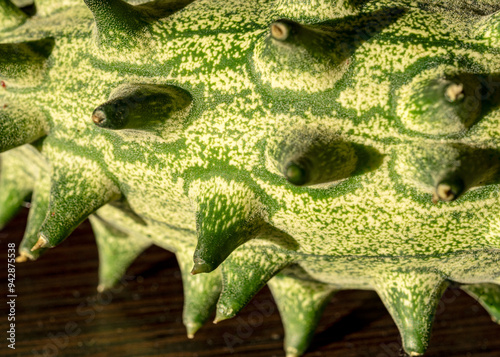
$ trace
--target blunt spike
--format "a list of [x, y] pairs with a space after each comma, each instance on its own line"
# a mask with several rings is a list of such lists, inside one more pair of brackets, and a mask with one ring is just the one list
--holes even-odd
[[[92, 119], [95, 124], [100, 127], [110, 129], [146, 129], [152, 126], [156, 126], [165, 122], [173, 117], [183, 113], [192, 104], [192, 97], [188, 92], [178, 87], [169, 85], [131, 84], [119, 86], [111, 95], [110, 100], [96, 108], [93, 113]], [[186, 115], [179, 115], [183, 117]]]
[[150, 29], [149, 25], [159, 19], [164, 18], [182, 9], [195, 0], [187, 0], [167, 1], [163, 2], [155, 1], [148, 3], [135, 6], [121, 0], [84, 0], [85, 3], [92, 12], [95, 20], [100, 44], [112, 47], [123, 45], [128, 46], [144, 36]]
[[4, 43], [0, 44], [0, 71], [2, 78], [9, 79], [19, 79], [32, 82], [35, 79], [40, 79], [43, 75], [47, 66], [47, 62], [52, 52], [56, 41], [52, 38], [45, 38], [40, 40], [17, 43]]
[[40, 110], [32, 106], [19, 107], [14, 105], [7, 105], [7, 107], [0, 107], [0, 152], [6, 151], [25, 144], [31, 143], [44, 136], [45, 136], [48, 130], [48, 122], [49, 120], [46, 114]]
[[394, 320], [401, 334], [404, 350], [411, 356], [418, 356], [424, 354], [428, 346], [433, 321], [436, 309], [441, 298], [449, 283], [438, 273], [414, 271], [400, 271], [398, 272], [389, 272], [375, 283], [375, 289]]
[[450, 144], [415, 145], [409, 148], [407, 152], [402, 152], [399, 156], [397, 164], [398, 168], [404, 166], [406, 182], [413, 182], [415, 186], [426, 187], [432, 195], [433, 204], [439, 201], [451, 202], [456, 200], [475, 187], [480, 187], [497, 182], [500, 174], [500, 151], [493, 149], [484, 149], [462, 144]]
[[481, 95], [482, 91], [488, 89], [483, 86], [487, 81], [479, 75], [467, 73], [456, 73], [455, 69], [451, 67], [441, 66], [418, 74], [411, 83], [403, 87], [399, 93], [397, 112], [402, 122], [408, 129], [430, 135], [455, 135], [466, 131], [481, 118], [483, 108], [488, 105], [486, 98]]
[[[241, 247], [233, 253], [222, 265], [222, 291], [217, 306], [215, 323], [234, 317], [239, 312], [243, 309], [246, 305], [270, 279], [286, 267], [291, 261], [290, 257], [272, 246], [262, 246], [260, 242], [257, 250], [249, 244]], [[258, 250], [258, 254], [254, 253]]]
[[99, 257], [99, 280], [98, 291], [103, 292], [116, 286], [120, 281], [128, 268], [137, 257], [146, 249], [152, 245], [150, 241], [136, 236], [132, 237], [118, 229], [97, 215], [91, 215], [89, 218], [97, 242]]
[[490, 315], [492, 319], [495, 323], [500, 324], [500, 286], [495, 284], [473, 284], [471, 285], [462, 285], [460, 288], [479, 302], [487, 311]]
[[27, 20], [27, 15], [23, 12], [9, 0], [0, 0], [0, 31], [19, 26], [23, 24]]
[[299, 130], [278, 134], [278, 140], [269, 140], [267, 156], [273, 160], [277, 171], [283, 175], [287, 181], [296, 186], [307, 186], [330, 183], [351, 177], [374, 169], [381, 164], [383, 156], [376, 150], [370, 147], [352, 143], [335, 134], [331, 134], [323, 130], [303, 128]]
[[2, 229], [15, 215], [22, 206], [24, 202], [28, 198], [32, 191], [34, 183], [30, 175], [28, 175], [22, 161], [12, 152], [1, 154], [0, 161], [0, 229]]
[[[397, 8], [387, 8], [381, 10], [349, 16], [335, 22], [329, 21], [311, 25], [297, 22], [296, 16], [291, 16], [294, 20], [287, 18], [279, 19], [270, 24], [268, 37], [256, 45], [253, 59], [255, 68], [263, 82], [273, 90], [277, 88], [295, 90], [303, 90], [310, 93], [314, 93], [334, 88], [337, 82], [344, 76], [350, 65], [350, 59], [357, 49], [370, 38], [395, 22], [404, 14], [404, 10]], [[326, 7], [335, 8], [331, 1], [324, 2]], [[319, 13], [316, 0], [312, 10]], [[301, 10], [307, 8], [301, 3]]]
[[50, 177], [47, 170], [39, 170], [39, 175], [35, 185], [31, 201], [31, 205], [29, 213], [27, 225], [24, 236], [19, 248], [20, 255], [30, 259], [31, 260], [36, 260], [45, 252], [45, 248], [35, 249], [39, 240], [38, 233], [46, 215], [49, 206], [50, 192]]
[[198, 210], [196, 219], [198, 242], [194, 255], [194, 266], [192, 274], [213, 271], [239, 246], [256, 237], [265, 225], [263, 218], [263, 206], [253, 192], [240, 184], [233, 181], [228, 182], [220, 178], [217, 178], [204, 182], [199, 181], [190, 188], [190, 196], [198, 201]]
[[190, 249], [184, 247], [176, 252], [176, 255], [182, 275], [184, 292], [183, 322], [186, 328], [188, 337], [193, 338], [195, 333], [207, 322], [212, 314], [215, 310], [216, 303], [221, 291], [222, 285], [220, 272], [216, 271], [209, 274], [202, 274], [193, 276], [190, 272], [194, 247]]
[[68, 237], [71, 232], [91, 214], [106, 204], [119, 198], [121, 194], [117, 186], [94, 161], [75, 155], [68, 155], [65, 151], [57, 152], [57, 147], [50, 147], [49, 151], [56, 157], [50, 159], [53, 164], [53, 173], [50, 196], [49, 210], [39, 232], [39, 238], [47, 242], [42, 247], [52, 248]]
[[280, 312], [285, 331], [285, 349], [287, 356], [300, 356], [306, 351], [311, 341], [322, 314], [330, 299], [337, 290], [330, 285], [311, 281], [298, 279], [281, 274], [279, 274], [269, 281], [268, 285], [271, 291]]

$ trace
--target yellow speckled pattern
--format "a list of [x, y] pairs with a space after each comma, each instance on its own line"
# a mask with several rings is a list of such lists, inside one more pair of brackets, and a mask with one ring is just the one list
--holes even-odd
[[[463, 284], [463, 289], [479, 300], [498, 322], [500, 270], [500, 224], [497, 213], [500, 207], [500, 4], [495, 0], [468, 1], [448, 0], [244, 0], [146, 1], [36, 0], [37, 15], [28, 15], [8, 0], [0, 1], [0, 152], [0, 227], [4, 225], [33, 191], [27, 232], [20, 247], [21, 260], [40, 258], [45, 249], [59, 245], [89, 214], [97, 236], [101, 260], [100, 289], [109, 288], [148, 245], [155, 244], [174, 252], [179, 260], [186, 294], [184, 319], [190, 338], [215, 309], [218, 321], [234, 316], [269, 280], [290, 334], [285, 345], [290, 357], [304, 352], [326, 301], [335, 289], [376, 289], [403, 335], [404, 347], [411, 356], [425, 353], [435, 307], [449, 283]], [[133, 118], [133, 127], [99, 125], [104, 114], [125, 121]]]

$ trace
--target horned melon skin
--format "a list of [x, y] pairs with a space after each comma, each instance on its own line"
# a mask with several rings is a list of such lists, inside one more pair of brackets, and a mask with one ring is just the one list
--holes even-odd
[[[21, 244], [19, 261], [38, 258], [45, 249], [57, 246], [91, 213], [101, 251], [100, 290], [109, 288], [130, 263], [151, 243], [177, 253], [187, 297], [183, 318], [191, 337], [215, 309], [217, 322], [236, 315], [260, 288], [278, 274], [277, 304], [299, 295], [297, 307], [309, 316], [283, 316], [288, 331], [294, 331], [284, 346], [290, 357], [304, 352], [318, 318], [317, 312], [330, 294], [317, 296], [317, 290], [376, 289], [400, 329], [405, 350], [411, 355], [422, 355], [427, 347], [435, 307], [448, 283], [460, 284], [494, 313], [498, 310], [495, 285], [499, 283], [499, 144], [500, 94], [499, 3], [487, 0], [459, 5], [454, 1], [312, 0], [305, 3], [297, 0], [217, 0], [141, 2], [77, 0], [36, 2], [38, 14], [25, 20], [8, 0], [0, 1], [1, 14], [13, 14], [0, 31], [0, 76], [1, 172], [0, 217], [6, 222], [30, 191], [34, 191], [29, 227]], [[34, 41], [55, 43], [52, 48], [33, 46]], [[107, 112], [111, 126], [100, 127]], [[133, 117], [133, 127], [119, 126]], [[191, 273], [186, 257], [194, 257]], [[475, 114], [466, 118], [460, 110]], [[284, 315], [290, 308], [279, 307]]]

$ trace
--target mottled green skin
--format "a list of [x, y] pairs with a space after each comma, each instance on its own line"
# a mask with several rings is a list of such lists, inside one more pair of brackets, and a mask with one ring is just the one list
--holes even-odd
[[[2, 164], [2, 177], [51, 177], [50, 203], [46, 186], [36, 188], [32, 218], [20, 253], [35, 260], [42, 250], [30, 251], [41, 236], [44, 249], [61, 242], [81, 221], [97, 210], [93, 220], [101, 253], [101, 289], [111, 286], [144, 248], [153, 243], [177, 253], [186, 289], [184, 320], [190, 336], [207, 320], [219, 294], [217, 321], [234, 316], [269, 279], [282, 270], [292, 282], [273, 290], [279, 304], [297, 293], [307, 315], [302, 322], [280, 305], [287, 329], [288, 356], [303, 352], [323, 301], [315, 296], [325, 283], [333, 289], [376, 289], [402, 331], [405, 350], [412, 355], [422, 354], [427, 346], [434, 308], [447, 284], [500, 284], [500, 225], [498, 221], [500, 137], [497, 80], [500, 73], [499, 24], [496, 1], [482, 1], [462, 7], [445, 0], [433, 5], [411, 1], [355, 1], [311, 0], [307, 3], [291, 0], [198, 0], [168, 17], [153, 21], [148, 28], [118, 27], [117, 41], [93, 29], [94, 18], [82, 1], [51, 2], [39, 1], [39, 14], [13, 30], [10, 26], [0, 33], [0, 44], [54, 38], [55, 47], [46, 63], [35, 62], [29, 78], [11, 75], [0, 90], [0, 105], [42, 112], [48, 135], [26, 154], [26, 146], [3, 153], [1, 162], [16, 161], [16, 167]], [[192, 95], [192, 105], [166, 117], [164, 123], [115, 131], [96, 126], [90, 119], [95, 108], [108, 101], [113, 90], [123, 84], [154, 84], [178, 86]], [[436, 98], [420, 95], [419, 75], [426, 70], [438, 79], [467, 72], [489, 81], [494, 91], [471, 123], [447, 108], [446, 124], [438, 132], [420, 120], [426, 105], [438, 114], [442, 87], [433, 88]], [[294, 186], [283, 177], [284, 161], [312, 154], [312, 169], [327, 172], [314, 186]], [[431, 202], [436, 185], [451, 175], [462, 175], [467, 191], [452, 202]], [[293, 36], [282, 42], [270, 37], [269, 25], [283, 17], [310, 26], [291, 25]], [[495, 289], [486, 289], [484, 294], [488, 306], [497, 304]], [[325, 151], [346, 158], [340, 165], [332, 155], [321, 155], [316, 143], [325, 144]], [[24, 189], [11, 182], [0, 189], [21, 195]], [[193, 256], [201, 271], [215, 271], [193, 276], [189, 274]], [[312, 281], [320, 287], [306, 287], [293, 279]], [[7, 114], [5, 120], [17, 121], [17, 116]]]

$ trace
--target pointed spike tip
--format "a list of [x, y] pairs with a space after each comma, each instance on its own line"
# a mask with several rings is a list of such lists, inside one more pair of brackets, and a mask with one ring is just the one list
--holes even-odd
[[196, 333], [202, 326], [202, 324], [198, 323], [189, 323], [184, 326], [186, 326], [187, 334], [188, 339], [194, 339]]
[[191, 272], [191, 275], [194, 275], [202, 273], [209, 273], [216, 269], [204, 262], [195, 262], [195, 263]]
[[32, 248], [31, 251], [35, 251], [42, 248], [48, 248], [48, 244], [49, 244], [47, 237], [46, 239], [41, 233], [37, 242]]
[[234, 312], [228, 313], [228, 310], [226, 309], [218, 308], [216, 312], [216, 316], [213, 322], [215, 324], [219, 323], [219, 322], [227, 320], [232, 318], [236, 315]]

